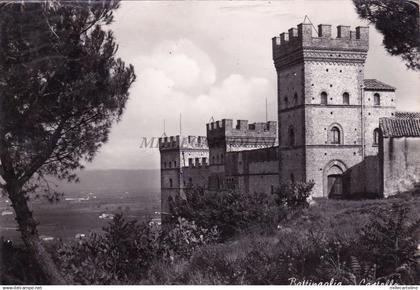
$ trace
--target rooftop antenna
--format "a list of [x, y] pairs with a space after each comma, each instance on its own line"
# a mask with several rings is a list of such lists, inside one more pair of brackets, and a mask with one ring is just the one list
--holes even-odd
[[307, 23], [304, 21], [308, 20], [308, 21], [312, 26], [318, 36], [318, 32], [316, 28], [311, 21], [307, 15], [305, 15], [303, 22], [303, 23]]
[[164, 118], [163, 123], [163, 132], [162, 137], [167, 137], [166, 132], [166, 121]]
[[182, 113], [180, 113], [179, 120], [179, 134], [181, 137], [182, 133]]
[[268, 121], [268, 111], [267, 98], [265, 100], [265, 110], [266, 124]]

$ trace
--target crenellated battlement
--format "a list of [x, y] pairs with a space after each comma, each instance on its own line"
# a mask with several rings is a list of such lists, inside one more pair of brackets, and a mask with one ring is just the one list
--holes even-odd
[[232, 119], [221, 119], [223, 120], [213, 122], [206, 124], [207, 130], [207, 136], [222, 133], [227, 136], [230, 135], [242, 136], [247, 135], [275, 135], [277, 131], [277, 122], [273, 121], [263, 122], [257, 122], [248, 124], [248, 120], [237, 120], [235, 127]]
[[288, 32], [282, 33], [278, 36], [272, 39], [273, 56], [273, 60], [277, 62], [284, 58], [288, 57], [292, 54], [297, 52], [301, 54], [306, 50], [337, 50], [345, 52], [343, 54], [330, 55], [338, 60], [349, 59], [347, 58], [353, 59], [354, 57], [345, 53], [346, 51], [351, 52], [367, 52], [369, 45], [369, 27], [356, 26], [355, 31], [351, 31], [349, 26], [341, 25], [337, 26], [337, 32], [335, 36], [332, 35], [332, 27], [328, 24], [322, 24], [318, 25], [318, 35], [313, 35], [313, 29], [312, 24], [301, 23], [295, 28], [290, 28]]
[[204, 136], [183, 136], [175, 135], [177, 136], [163, 137], [159, 138], [159, 149], [160, 151], [164, 150], [185, 149], [208, 149], [207, 140], [208, 139]]
[[273, 121], [265, 122], [258, 122], [249, 124], [247, 120], [237, 120], [236, 125], [232, 119], [224, 119], [219, 121], [213, 122], [206, 124], [207, 128], [207, 135], [209, 147], [213, 147], [238, 146], [242, 148], [252, 147], [259, 148], [274, 146], [276, 144], [277, 136], [277, 122]]

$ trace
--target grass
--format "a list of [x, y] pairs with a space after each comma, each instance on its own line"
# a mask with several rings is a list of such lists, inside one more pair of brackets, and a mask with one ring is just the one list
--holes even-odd
[[[396, 205], [409, 210], [405, 222], [407, 227], [420, 219], [420, 198], [395, 198], [391, 199], [351, 201], [335, 200], [319, 200], [313, 205], [306, 209], [289, 213], [286, 219], [282, 221], [274, 232], [267, 234], [261, 234], [257, 229], [242, 233], [230, 240], [222, 244], [204, 246], [195, 253], [191, 259], [177, 261], [171, 264], [157, 263], [150, 271], [149, 277], [142, 282], [148, 284], [288, 284], [292, 277], [320, 282], [327, 281], [334, 277], [346, 284], [354, 284], [363, 281], [382, 281], [379, 273], [389, 273], [389, 277], [398, 281], [413, 281], [400, 274], [384, 268], [379, 256], [370, 255], [369, 251], [377, 251], [379, 245], [368, 245], [363, 241], [366, 230], [369, 230], [373, 217], [378, 215], [387, 216], [393, 214], [393, 207]], [[397, 256], [402, 254], [398, 252], [393, 254], [403, 262], [405, 258]], [[367, 271], [374, 268], [379, 270], [373, 274]], [[419, 231], [415, 238], [418, 244], [420, 239]]]

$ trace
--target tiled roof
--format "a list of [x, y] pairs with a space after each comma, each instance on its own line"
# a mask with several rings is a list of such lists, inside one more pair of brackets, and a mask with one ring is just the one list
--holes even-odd
[[420, 112], [406, 112], [398, 111], [395, 113], [395, 117], [400, 118], [420, 118]]
[[380, 118], [380, 128], [384, 137], [420, 137], [420, 118]]
[[393, 87], [377, 80], [375, 79], [364, 79], [364, 89], [367, 90], [374, 90], [391, 91], [395, 91], [395, 87]]

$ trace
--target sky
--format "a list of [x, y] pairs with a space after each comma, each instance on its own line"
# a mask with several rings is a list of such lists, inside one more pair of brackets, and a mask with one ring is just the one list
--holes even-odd
[[251, 122], [265, 121], [267, 99], [268, 109], [268, 119], [277, 121], [276, 74], [272, 59], [271, 38], [302, 23], [306, 14], [315, 26], [322, 23], [335, 26], [339, 25], [362, 26], [370, 26], [369, 52], [365, 68], [365, 78], [375, 78], [397, 88], [397, 110], [420, 111], [420, 98], [418, 94], [420, 83], [418, 74], [407, 69], [399, 57], [388, 55], [382, 44], [382, 35], [376, 31], [374, 26], [358, 18], [351, 0], [283, 0], [279, 1], [122, 1], [121, 6], [115, 13], [115, 21], [109, 28], [113, 30], [119, 47], [118, 56], [135, 67], [137, 78], [130, 90], [130, 95], [122, 120], [112, 127], [109, 140], [100, 150], [92, 163], [86, 165], [86, 169], [159, 169], [159, 148], [139, 148], [143, 138], [157, 138], [163, 135], [165, 121], [166, 135], [177, 135], [180, 131], [180, 113], [183, 135], [206, 135], [206, 124], [211, 119], [245, 119]]

